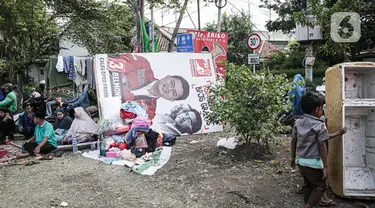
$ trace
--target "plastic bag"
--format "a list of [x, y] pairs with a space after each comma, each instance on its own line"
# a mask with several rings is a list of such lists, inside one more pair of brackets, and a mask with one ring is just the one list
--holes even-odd
[[131, 161], [136, 159], [136, 157], [131, 151], [126, 149], [127, 150], [122, 150], [121, 153], [121, 158], [125, 160]]
[[137, 138], [136, 143], [136, 148], [148, 148], [148, 146], [146, 138], [144, 134], [142, 134]]

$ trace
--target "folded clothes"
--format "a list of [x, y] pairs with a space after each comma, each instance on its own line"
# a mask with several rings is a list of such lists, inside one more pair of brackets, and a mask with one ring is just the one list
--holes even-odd
[[127, 142], [128, 147], [132, 147], [135, 143], [135, 142], [139, 135], [138, 131], [147, 131], [151, 128], [148, 126], [139, 126], [141, 127], [137, 127], [130, 129], [130, 131], [126, 134], [125, 138], [126, 144]]
[[148, 118], [148, 116], [145, 109], [140, 105], [137, 102], [133, 101], [127, 101], [121, 105], [121, 109], [127, 112], [130, 112], [138, 116], [139, 117]]
[[131, 128], [133, 128], [145, 126], [151, 126], [151, 121], [145, 118], [140, 117], [136, 117], [133, 121], [131, 125]]
[[126, 111], [122, 109], [120, 111], [120, 116], [123, 120], [128, 119], [132, 119], [137, 117], [137, 115], [131, 112]]

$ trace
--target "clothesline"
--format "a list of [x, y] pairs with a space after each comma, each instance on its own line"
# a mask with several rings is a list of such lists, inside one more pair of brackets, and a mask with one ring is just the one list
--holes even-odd
[[82, 87], [85, 79], [87, 81], [87, 85], [96, 90], [96, 85], [94, 72], [93, 57], [91, 56], [51, 56], [48, 61], [45, 68], [45, 72], [46, 88], [47, 93], [51, 96], [64, 97], [66, 96], [72, 98], [76, 97], [77, 92], [82, 92]]

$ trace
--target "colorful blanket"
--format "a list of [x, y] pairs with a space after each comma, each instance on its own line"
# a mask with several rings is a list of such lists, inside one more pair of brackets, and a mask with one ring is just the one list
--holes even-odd
[[144, 175], [153, 175], [157, 170], [161, 168], [169, 161], [171, 154], [172, 148], [170, 147], [163, 146], [163, 147], [159, 149], [152, 153], [152, 155], [149, 160], [145, 161], [138, 159], [134, 162], [124, 160], [102, 157], [100, 155], [100, 151], [98, 150], [83, 153], [82, 156], [93, 159], [101, 161], [108, 164], [131, 167], [130, 168], [135, 172]]
[[21, 149], [12, 145], [0, 145], [0, 163], [4, 163], [16, 158], [17, 154], [21, 154]]

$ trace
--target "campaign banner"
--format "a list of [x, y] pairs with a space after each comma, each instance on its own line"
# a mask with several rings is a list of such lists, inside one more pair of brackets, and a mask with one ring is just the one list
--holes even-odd
[[194, 46], [194, 52], [197, 53], [210, 53], [214, 59], [217, 76], [225, 79], [226, 73], [225, 75], [226, 66], [225, 68], [225, 64], [220, 63], [223, 61], [226, 61], [227, 57], [228, 35], [227, 33], [223, 32], [212, 32], [192, 30], [187, 30], [187, 33], [191, 33], [193, 34]]
[[145, 109], [149, 119], [153, 121], [151, 128], [176, 135], [187, 135], [223, 131], [222, 125], [214, 125], [204, 119], [203, 112], [209, 112], [210, 108], [207, 102], [208, 90], [208, 86], [217, 81], [214, 65], [210, 54], [186, 53], [138, 53], [136, 54], [103, 54], [95, 56], [95, 65], [98, 93], [102, 117], [107, 118], [111, 117], [117, 111], [120, 115], [120, 108], [117, 102], [135, 101]]

